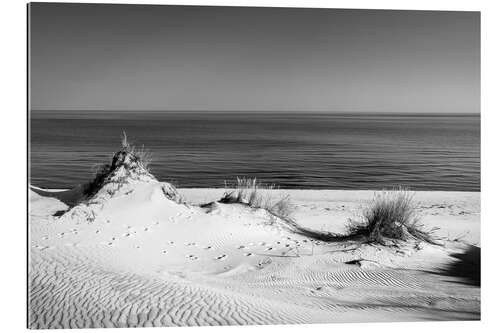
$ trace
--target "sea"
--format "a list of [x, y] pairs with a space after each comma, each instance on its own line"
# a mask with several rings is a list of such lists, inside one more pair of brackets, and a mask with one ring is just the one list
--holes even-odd
[[29, 178], [31, 184], [46, 188], [68, 188], [91, 181], [97, 165], [110, 161], [113, 155], [121, 146], [121, 135], [125, 130], [128, 140], [136, 146], [150, 151], [153, 158], [150, 171], [161, 181], [168, 181], [181, 188], [218, 188], [232, 185], [238, 177], [256, 178], [261, 182], [285, 189], [330, 189], [375, 190], [390, 189], [402, 186], [415, 190], [450, 191], [480, 191], [480, 116], [476, 114], [404, 114], [281, 112], [221, 112], [73, 111], [31, 111], [29, 122]]

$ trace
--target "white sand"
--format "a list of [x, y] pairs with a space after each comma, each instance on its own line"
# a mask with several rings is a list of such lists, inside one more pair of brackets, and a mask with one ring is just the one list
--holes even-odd
[[[267, 213], [240, 205], [217, 204], [211, 211], [192, 205], [176, 204], [163, 194], [161, 183], [147, 181], [122, 188], [111, 197], [92, 204], [94, 216], [87, 216], [87, 208], [76, 209], [60, 217], [52, 216], [55, 212], [68, 209], [58, 198], [68, 202], [71, 192], [37, 190], [30, 195], [30, 286], [29, 327], [37, 328], [268, 324], [424, 320], [467, 320], [480, 318], [480, 288], [470, 281], [464, 267], [469, 269], [478, 263], [478, 248], [466, 244], [480, 245], [480, 193], [450, 192], [418, 192], [416, 197], [425, 225], [441, 227], [439, 234], [451, 240], [461, 238], [460, 242], [446, 241], [444, 247], [413, 243], [397, 248], [341, 243], [329, 244], [311, 240], [269, 223]], [[297, 208], [295, 219], [303, 226], [337, 232], [343, 231], [348, 218], [354, 218], [358, 207], [373, 196], [373, 191], [338, 191], [294, 190], [288, 192]], [[182, 189], [181, 193], [189, 203], [209, 202], [220, 198], [223, 189]], [[359, 260], [352, 265], [345, 262]]]

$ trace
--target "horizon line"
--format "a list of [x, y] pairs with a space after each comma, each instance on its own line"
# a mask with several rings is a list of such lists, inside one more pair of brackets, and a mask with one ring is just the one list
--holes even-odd
[[64, 109], [34, 109], [29, 109], [30, 112], [51, 112], [55, 113], [62, 112], [111, 112], [134, 113], [148, 112], [161, 113], [320, 113], [343, 114], [409, 114], [413, 115], [418, 114], [423, 114], [427, 115], [432, 114], [448, 114], [471, 115], [480, 115], [481, 111], [476, 112], [474, 111], [469, 112], [425, 111], [420, 112], [410, 111], [378, 111], [374, 110], [370, 111], [348, 110], [337, 111], [335, 110], [254, 110], [250, 109], [246, 110], [176, 110], [150, 109], [96, 109], [70, 109], [72, 108]]

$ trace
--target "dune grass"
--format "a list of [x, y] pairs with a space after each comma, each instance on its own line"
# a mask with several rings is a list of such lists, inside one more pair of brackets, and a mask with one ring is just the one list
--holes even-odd
[[371, 243], [385, 244], [386, 239], [405, 241], [412, 237], [416, 239], [432, 243], [436, 243], [433, 234], [436, 229], [424, 230], [424, 226], [420, 222], [420, 217], [416, 209], [414, 198], [414, 193], [405, 188], [399, 188], [392, 191], [385, 191], [375, 194], [374, 200], [361, 210], [360, 220], [350, 220], [347, 230], [349, 236], [361, 236]]
[[[150, 165], [152, 161], [152, 156], [151, 152], [143, 147], [137, 148], [129, 142], [125, 130], [121, 137], [121, 148], [118, 152], [114, 154], [111, 163], [104, 163], [93, 166], [94, 172], [94, 177], [92, 181], [86, 184], [83, 191], [84, 199], [92, 196], [107, 182], [110, 174], [122, 164], [125, 168], [135, 168], [136, 170], [140, 170], [137, 166], [141, 167], [148, 172], [150, 172]], [[115, 182], [121, 182], [125, 180], [120, 178], [115, 180]], [[125, 157], [128, 156], [127, 163]]]
[[350, 219], [347, 228], [347, 233], [339, 234], [311, 229], [299, 225], [292, 217], [294, 207], [291, 203], [288, 195], [280, 197], [268, 190], [276, 189], [273, 185], [262, 185], [256, 179], [242, 178], [237, 178], [235, 189], [226, 192], [218, 202], [225, 203], [238, 203], [247, 205], [253, 208], [262, 208], [268, 211], [271, 215], [270, 223], [274, 223], [278, 217], [288, 224], [294, 232], [310, 238], [326, 242], [353, 241], [386, 245], [388, 240], [399, 241], [405, 241], [412, 238], [437, 245], [436, 238], [432, 235], [436, 229], [425, 230], [417, 211], [413, 192], [401, 187], [391, 191], [384, 191], [376, 193], [372, 201], [361, 210], [359, 218], [355, 220]]
[[152, 153], [142, 145], [140, 148], [138, 148], [129, 142], [125, 131], [123, 131], [121, 138], [122, 151], [123, 151], [131, 155], [135, 162], [139, 163], [146, 171], [150, 172], [150, 165], [153, 159], [152, 157]]
[[293, 221], [292, 215], [294, 208], [288, 195], [279, 196], [271, 191], [277, 188], [273, 185], [265, 185], [258, 182], [256, 178], [241, 178], [237, 177], [235, 189], [226, 191], [223, 196], [219, 201], [222, 203], [238, 203], [247, 205], [253, 208], [261, 208], [266, 210], [270, 213], [272, 218], [279, 218], [285, 221]]
[[128, 152], [137, 159], [137, 162], [141, 164], [144, 169], [149, 172], [151, 171], [150, 166], [153, 160], [152, 153], [147, 149], [145, 149], [144, 145], [137, 149], [134, 145], [130, 147]]

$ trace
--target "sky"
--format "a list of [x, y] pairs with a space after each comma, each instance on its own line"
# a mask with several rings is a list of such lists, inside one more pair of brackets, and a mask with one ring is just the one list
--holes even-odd
[[431, 113], [480, 113], [480, 12], [401, 11], [280, 8], [171, 6], [35, 3], [30, 5], [30, 102], [32, 110], [129, 110], [202, 111], [386, 112]]

